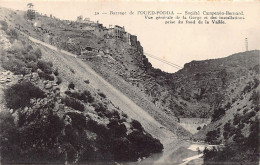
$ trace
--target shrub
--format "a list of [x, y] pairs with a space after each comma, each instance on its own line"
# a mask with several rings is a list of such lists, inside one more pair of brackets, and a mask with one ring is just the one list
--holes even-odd
[[259, 74], [260, 72], [260, 65], [258, 64], [256, 65], [252, 68], [255, 72]]
[[1, 27], [2, 30], [5, 31], [8, 29], [8, 25], [6, 21], [0, 21]]
[[252, 100], [253, 105], [258, 106], [260, 103], [259, 99], [260, 101], [259, 97], [260, 99], [260, 95], [259, 91], [255, 92], [257, 91], [253, 91], [253, 93], [251, 97], [250, 96], [250, 100]]
[[57, 79], [56, 85], [57, 83], [58, 85], [62, 83], [62, 78], [58, 76]]
[[28, 69], [29, 68], [30, 68], [32, 72], [36, 72], [38, 68], [37, 63], [35, 62], [29, 62], [26, 64]]
[[85, 102], [86, 103], [90, 103], [94, 101], [94, 96], [93, 98], [90, 92], [85, 90], [85, 91], [81, 93], [75, 92], [65, 91], [65, 95], [66, 94], [69, 96], [74, 98]]
[[225, 109], [223, 108], [218, 108], [220, 109], [215, 109], [213, 114], [212, 115], [212, 121], [216, 121], [222, 117], [224, 114], [225, 116]]
[[108, 110], [107, 109], [102, 103], [97, 103], [99, 104], [92, 104], [93, 108], [94, 107], [96, 112], [101, 112], [103, 113]]
[[88, 80], [84, 80], [85, 83], [88, 84], [91, 82]]
[[204, 140], [210, 144], [219, 144], [220, 142], [219, 143], [218, 139], [220, 136], [220, 129], [216, 130], [210, 131], [206, 134], [206, 139]]
[[244, 116], [241, 117], [241, 122], [243, 123], [247, 123], [248, 124], [249, 123], [249, 119], [255, 116], [256, 114], [256, 112], [254, 111], [249, 111], [251, 112], [247, 112]]
[[132, 131], [127, 137], [128, 140], [132, 143], [133, 151], [134, 151], [137, 158], [140, 157], [146, 157], [150, 155], [150, 153], [154, 153], [161, 152], [163, 148], [163, 146], [160, 142], [160, 141], [154, 138], [149, 134], [146, 134], [146, 135], [139, 131]]
[[201, 130], [201, 129], [200, 125], [198, 128], [197, 126], [197, 130]]
[[74, 89], [75, 88], [75, 84], [72, 82], [70, 82], [68, 86], [68, 89]]
[[250, 109], [246, 108], [243, 110], [243, 114], [246, 114], [249, 110]]
[[76, 110], [83, 111], [85, 110], [85, 108], [83, 104], [79, 101], [73, 98], [66, 97], [62, 99], [62, 102], [67, 106], [72, 108]]
[[67, 115], [71, 118], [72, 122], [72, 126], [75, 128], [82, 130], [86, 128], [86, 117], [82, 114], [74, 112], [68, 112]]
[[108, 130], [104, 125], [100, 124], [99, 124], [95, 121], [91, 119], [87, 121], [87, 126], [86, 124], [87, 129], [97, 134], [98, 135], [106, 137], [106, 136], [108, 132]]
[[35, 62], [39, 59], [38, 58], [34, 53], [30, 51], [31, 52], [29, 52], [26, 54], [24, 54], [25, 61], [28, 62]]
[[122, 113], [122, 115], [124, 118], [128, 118], [128, 115], [126, 113]]
[[5, 93], [5, 98], [7, 105], [8, 108], [16, 109], [30, 105], [30, 99], [33, 98], [42, 98], [45, 96], [43, 91], [30, 82], [22, 82], [12, 86], [6, 90], [5, 89], [4, 95]]
[[4, 69], [9, 70], [15, 74], [16, 75], [20, 74], [24, 74], [23, 70], [21, 69], [26, 67], [25, 61], [24, 63], [22, 60], [18, 59], [9, 59], [9, 60], [3, 63], [2, 65]]
[[104, 93], [100, 92], [98, 93], [99, 95], [100, 96], [103, 98], [106, 98], [106, 95]]
[[245, 125], [244, 123], [240, 123], [238, 126], [238, 129], [242, 129], [246, 126]]
[[44, 72], [39, 72], [38, 74], [40, 78], [51, 81], [54, 81], [54, 76], [51, 75]]
[[34, 53], [36, 53], [34, 54], [38, 57], [36, 58], [41, 58], [42, 54], [41, 50], [38, 48], [37, 48]]
[[144, 130], [142, 126], [139, 121], [133, 119], [131, 123], [131, 126], [136, 129], [140, 131], [143, 131]]
[[107, 125], [109, 129], [109, 130], [113, 137], [122, 137], [126, 135], [127, 130], [125, 125], [124, 124], [120, 124], [118, 119], [111, 119], [109, 124]]
[[11, 29], [7, 31], [7, 33], [10, 37], [10, 41], [12, 44], [14, 40], [18, 39], [18, 34], [15, 29]]
[[241, 118], [240, 114], [236, 113], [235, 115], [234, 113], [233, 125], [236, 125], [240, 122]]
[[59, 76], [58, 68], [56, 68], [54, 72], [55, 77], [56, 76]]
[[247, 144], [250, 148], [254, 148], [259, 151], [259, 119], [256, 118], [256, 120], [252, 122], [251, 126], [250, 127], [250, 133], [247, 140]]
[[39, 60], [37, 64], [38, 68], [40, 68], [43, 72], [47, 74], [51, 74], [52, 72], [52, 68], [53, 64], [51, 62], [47, 62], [42, 60]]
[[89, 91], [85, 90], [84, 90], [83, 94], [85, 95], [85, 102], [92, 103], [94, 100], [94, 98]]
[[74, 75], [75, 73], [75, 72], [71, 67], [70, 70]]
[[27, 51], [28, 52], [34, 49], [33, 48], [31, 45], [27, 45], [26, 49]]

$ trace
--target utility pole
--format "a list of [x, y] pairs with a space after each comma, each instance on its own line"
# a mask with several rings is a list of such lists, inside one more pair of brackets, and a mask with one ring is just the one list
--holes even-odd
[[248, 38], [245, 38], [245, 46], [247, 52], [248, 50]]

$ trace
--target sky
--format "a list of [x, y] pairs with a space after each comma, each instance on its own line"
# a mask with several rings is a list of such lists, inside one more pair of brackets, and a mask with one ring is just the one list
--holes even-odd
[[[54, 16], [61, 19], [74, 20], [79, 16], [87, 17], [94, 21], [98, 21], [106, 26], [115, 25], [124, 26], [126, 31], [137, 36], [143, 47], [145, 52], [153, 55], [170, 62], [181, 66], [193, 60], [199, 60], [214, 59], [228, 56], [232, 54], [245, 51], [245, 38], [248, 38], [249, 50], [260, 49], [260, 25], [259, 21], [260, 11], [260, 2], [192, 2], [166, 1], [137, 1], [133, 2], [127, 1], [113, 0], [109, 2], [91, 0], [93, 1], [73, 0], [75, 1], [65, 0], [61, 1], [25, 0], [0, 0], [0, 6], [18, 10], [27, 10], [26, 4], [30, 2], [34, 4], [34, 9], [41, 13]], [[194, 25], [182, 24], [165, 24], [163, 20], [150, 19], [152, 20], [145, 19], [145, 15], [137, 15], [137, 11], [173, 11], [175, 14], [195, 11], [204, 11], [215, 12], [222, 11], [224, 12], [229, 11], [238, 12], [243, 11], [245, 19], [243, 20], [230, 21], [225, 24], [198, 24]], [[177, 71], [178, 69], [160, 62], [152, 58], [148, 57], [149, 60], [155, 68], [159, 68], [164, 71], [172, 73]], [[117, 12], [134, 12], [134, 15], [109, 15], [110, 11]], [[101, 13], [95, 16], [95, 12]]]

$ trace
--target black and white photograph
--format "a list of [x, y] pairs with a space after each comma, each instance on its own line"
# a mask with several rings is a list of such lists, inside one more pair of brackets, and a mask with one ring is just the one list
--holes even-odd
[[256, 0], [204, 0], [200, 1], [182, 0], [53, 0], [0, 0], [0, 164], [30, 165], [71, 165], [75, 164], [90, 165], [260, 165], [259, 131], [260, 89], [260, 3]]

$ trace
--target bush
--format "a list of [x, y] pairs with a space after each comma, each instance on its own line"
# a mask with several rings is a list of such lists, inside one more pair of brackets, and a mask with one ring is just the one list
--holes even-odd
[[75, 72], [71, 67], [70, 70], [74, 75], [75, 73]]
[[163, 146], [160, 142], [160, 141], [154, 138], [149, 134], [144, 135], [142, 132], [138, 131], [132, 131], [127, 137], [128, 140], [132, 143], [133, 151], [134, 151], [137, 158], [140, 157], [146, 157], [150, 155], [150, 153], [154, 153], [161, 152], [163, 148]]
[[72, 82], [70, 82], [68, 86], [68, 89], [74, 89], [75, 88], [75, 84]]
[[205, 142], [208, 142], [210, 144], [219, 144], [220, 142], [219, 143], [218, 139], [220, 136], [220, 129], [216, 130], [210, 131], [206, 134], [206, 136]]
[[30, 52], [32, 51], [28, 52], [27, 54], [24, 54], [25, 61], [28, 62], [35, 62], [39, 59], [38, 58], [34, 53], [35, 52]]
[[34, 51], [36, 52], [34, 52], [38, 59], [42, 57], [42, 53], [40, 49], [38, 48]]
[[131, 126], [136, 129], [140, 131], [143, 131], [144, 130], [142, 126], [139, 121], [133, 119], [131, 123]]
[[45, 95], [43, 91], [30, 82], [21, 82], [23, 83], [19, 83], [12, 86], [11, 87], [4, 91], [6, 103], [8, 108], [16, 109], [30, 105], [30, 99], [33, 98], [44, 98]]
[[94, 100], [94, 98], [89, 91], [85, 90], [84, 90], [83, 94], [85, 95], [85, 102], [92, 103]]
[[57, 79], [56, 85], [57, 83], [58, 85], [62, 83], [62, 78], [58, 76]]
[[54, 81], [54, 76], [51, 75], [44, 72], [39, 72], [38, 74], [40, 78], [51, 81]]
[[21, 61], [23, 60], [17, 59], [9, 59], [8, 61], [4, 62], [2, 66], [3, 66], [3, 68], [10, 71], [14, 73], [15, 75], [22, 74], [24, 75], [24, 70], [23, 72], [22, 68], [26, 68], [26, 66], [25, 62]]
[[51, 62], [47, 62], [42, 60], [39, 60], [37, 64], [38, 68], [40, 68], [44, 73], [48, 74], [52, 74], [52, 68], [53, 64]]
[[74, 112], [68, 112], [67, 115], [71, 118], [72, 122], [72, 126], [75, 128], [76, 128], [80, 130], [84, 130], [86, 127], [86, 117], [82, 114]]
[[10, 37], [10, 41], [12, 44], [14, 40], [18, 39], [18, 34], [15, 29], [11, 29], [7, 31], [7, 35], [11, 36]]
[[100, 124], [99, 124], [95, 121], [91, 119], [90, 118], [87, 122], [87, 126], [86, 126], [88, 130], [89, 130], [97, 134], [98, 135], [106, 137], [106, 136], [108, 132], [108, 130], [104, 125]]
[[5, 31], [8, 29], [8, 25], [6, 21], [0, 21], [1, 27], [2, 30]]
[[234, 114], [233, 125], [236, 125], [240, 122], [241, 118], [240, 114], [239, 113], [235, 113], [237, 114]]
[[253, 91], [253, 93], [251, 97], [250, 96], [250, 100], [252, 100], [253, 105], [258, 106], [259, 106], [260, 102], [259, 99], [260, 101], [260, 95], [259, 91], [255, 92], [257, 91]]
[[93, 98], [90, 92], [85, 90], [85, 91], [81, 93], [75, 92], [65, 91], [65, 95], [66, 94], [69, 96], [74, 98], [85, 102], [86, 103], [92, 103], [94, 100], [94, 96]]
[[98, 93], [99, 95], [100, 96], [103, 98], [106, 98], [106, 95], [104, 93], [100, 92]]
[[110, 123], [106, 126], [108, 126], [110, 132], [108, 133], [112, 134], [113, 137], [122, 137], [126, 135], [127, 130], [125, 125], [124, 124], [120, 124], [118, 120], [119, 119], [112, 119], [111, 121], [110, 119]]
[[73, 98], [66, 97], [62, 99], [62, 102], [67, 106], [72, 108], [76, 110], [83, 111], [85, 110], [85, 108], [83, 104], [79, 101]]
[[29, 62], [25, 65], [27, 65], [27, 68], [31, 69], [31, 72], [36, 72], [38, 68], [37, 65], [37, 63], [35, 62]]
[[91, 82], [88, 80], [84, 80], [85, 83], [88, 84]]
[[54, 72], [55, 77], [56, 76], [59, 76], [58, 68], [56, 68]]
[[220, 109], [215, 109], [213, 114], [212, 115], [212, 121], [216, 121], [222, 117], [224, 114], [225, 116], [225, 109], [223, 108], [218, 108]]
[[99, 104], [92, 104], [92, 105], [95, 109], [96, 112], [100, 112], [103, 113], [108, 110], [107, 109], [102, 103], [97, 103]]
[[245, 113], [244, 116], [241, 117], [241, 122], [243, 123], [247, 123], [248, 124], [250, 119], [256, 115], [256, 112], [255, 111], [252, 111]]
[[122, 113], [122, 115], [124, 118], [128, 118], [128, 115], [126, 113]]

